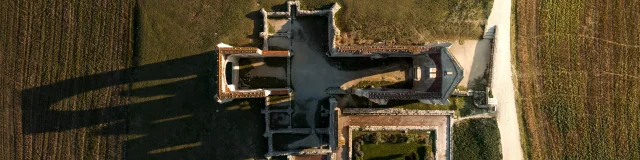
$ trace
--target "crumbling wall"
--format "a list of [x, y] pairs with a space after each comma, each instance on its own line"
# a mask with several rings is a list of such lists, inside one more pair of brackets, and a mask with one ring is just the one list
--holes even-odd
[[344, 108], [343, 110], [343, 114], [347, 114], [368, 115], [431, 115], [446, 116], [450, 116], [455, 117], [455, 113], [454, 111], [444, 110], [409, 110], [401, 108]]

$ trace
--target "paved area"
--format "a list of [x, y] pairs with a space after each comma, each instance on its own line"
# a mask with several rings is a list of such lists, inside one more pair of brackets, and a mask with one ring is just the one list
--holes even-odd
[[451, 43], [453, 44], [449, 50], [456, 59], [464, 71], [463, 75], [464, 77], [461, 81], [459, 85], [465, 87], [469, 86], [471, 81], [484, 75], [484, 71], [487, 69], [490, 56], [491, 43], [489, 39], [484, 39], [480, 40], [465, 40], [463, 44], [460, 44], [458, 40]]
[[438, 132], [436, 133], [437, 139], [436, 145], [437, 145], [436, 157], [439, 159], [444, 160], [448, 159], [450, 151], [450, 144], [449, 137], [451, 133], [451, 118], [448, 116], [384, 116], [372, 115], [368, 116], [358, 115], [357, 116], [351, 115], [344, 115], [340, 117], [338, 124], [338, 135], [345, 139], [345, 145], [339, 146], [337, 153], [341, 153], [340, 160], [348, 156], [348, 140], [349, 142], [348, 126], [437, 126]]
[[498, 29], [496, 34], [496, 52], [494, 56], [494, 62], [492, 88], [494, 96], [498, 98], [497, 117], [497, 121], [500, 131], [503, 159], [514, 160], [523, 159], [522, 145], [520, 139], [520, 133], [517, 116], [515, 100], [515, 94], [512, 76], [512, 71], [510, 45], [510, 30], [511, 0], [495, 0], [488, 22], [488, 26], [498, 25]]

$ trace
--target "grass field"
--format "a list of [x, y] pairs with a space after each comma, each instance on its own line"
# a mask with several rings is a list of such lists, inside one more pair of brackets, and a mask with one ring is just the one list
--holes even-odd
[[633, 0], [607, 1], [582, 0], [578, 1], [530, 1], [516, 0], [515, 35], [516, 55], [519, 97], [518, 101], [524, 135], [523, 146], [526, 158], [533, 159], [640, 159], [640, 86], [639, 76], [640, 68], [640, 13], [640, 2]]
[[[386, 131], [380, 132], [360, 131], [356, 131], [353, 133], [354, 141], [354, 145], [359, 145], [357, 143], [361, 144], [361, 150], [352, 152], [359, 152], [361, 151], [364, 156], [357, 156], [353, 159], [373, 160], [392, 159], [402, 160], [416, 156], [417, 159], [433, 158], [433, 138], [432, 136], [433, 132], [429, 131], [412, 131], [408, 133], [404, 133], [399, 131]], [[403, 135], [411, 138], [407, 141], [389, 142], [395, 134], [395, 136]], [[372, 133], [376, 135], [372, 137], [378, 137], [382, 142], [372, 142], [374, 138], [367, 140], [366, 136], [372, 136]]]
[[[438, 40], [479, 39], [482, 35], [483, 27], [489, 15], [493, 1], [491, 0], [436, 0], [424, 1], [406, 0], [377, 0], [373, 3], [369, 1], [353, 0], [310, 0], [306, 1], [301, 1], [303, 9], [324, 9], [330, 7], [331, 4], [336, 3], [340, 4], [343, 8], [336, 14], [337, 24], [341, 32], [341, 37], [338, 38], [338, 44], [343, 45], [356, 45], [369, 44], [382, 41], [393, 41], [398, 44], [421, 44]], [[258, 2], [269, 11], [276, 10], [281, 11], [286, 10], [286, 6], [281, 5], [287, 0], [262, 0]]]
[[479, 160], [483, 159], [485, 160], [502, 159], [500, 143], [500, 134], [495, 117], [490, 119], [469, 119], [458, 122], [454, 125], [453, 140], [453, 159], [470, 159]]
[[485, 109], [477, 108], [473, 103], [473, 99], [470, 97], [449, 97], [450, 105], [441, 105], [425, 104], [419, 101], [415, 100], [391, 100], [385, 105], [379, 105], [363, 97], [353, 95], [350, 97], [352, 102], [350, 102], [344, 107], [363, 108], [400, 108], [412, 110], [450, 110], [455, 112], [456, 116], [460, 116], [462, 117], [469, 116], [477, 114], [487, 113], [489, 109]]
[[255, 46], [258, 42], [254, 41], [254, 19], [259, 8], [254, 1], [235, 1], [231, 3], [219, 0], [205, 2], [197, 1], [186, 2], [172, 1], [139, 1], [139, 24], [136, 29], [138, 34], [137, 53], [136, 58], [139, 62], [139, 66], [134, 77], [135, 81], [132, 85], [130, 117], [130, 139], [127, 144], [127, 158], [134, 159], [234, 159], [262, 158], [267, 149], [266, 139], [262, 135], [265, 131], [264, 118], [260, 111], [263, 100], [238, 100], [223, 104], [216, 103], [213, 97], [217, 88], [215, 79], [210, 79], [217, 76], [216, 61], [213, 51], [216, 44], [222, 42], [237, 46]]
[[93, 1], [79, 1], [69, 0], [35, 1], [6, 1], [0, 2], [0, 71], [0, 133], [0, 159], [123, 159], [125, 154], [123, 149], [127, 132], [127, 108], [128, 98], [119, 94], [127, 90], [132, 63], [133, 11], [134, 1], [123, 1], [108, 3]]
[[[364, 144], [362, 150], [365, 156], [362, 158], [365, 160], [386, 159], [391, 160], [391, 159], [396, 160], [396, 159], [400, 160], [404, 160], [406, 155], [416, 152], [421, 148], [424, 147], [424, 144], [412, 143], [400, 143], [398, 144]], [[424, 155], [419, 156], [424, 158]]]

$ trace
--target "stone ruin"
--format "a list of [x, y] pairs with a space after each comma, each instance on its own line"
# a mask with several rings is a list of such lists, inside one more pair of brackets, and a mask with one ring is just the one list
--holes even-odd
[[[374, 58], [397, 57], [411, 57], [413, 61], [413, 66], [410, 71], [413, 87], [402, 89], [370, 88], [345, 91], [339, 88], [328, 88], [325, 93], [334, 94], [353, 94], [367, 98], [372, 101], [381, 104], [385, 104], [390, 100], [418, 100], [423, 103], [430, 104], [449, 104], [448, 98], [463, 77], [463, 70], [455, 59], [449, 52], [446, 46], [435, 44], [420, 46], [394, 45], [344, 46], [337, 46], [335, 38], [341, 34], [335, 23], [335, 15], [341, 7], [337, 3], [325, 10], [304, 10], [299, 8], [299, 1], [287, 1], [287, 12], [268, 12], [263, 9], [259, 10], [262, 15], [263, 27], [259, 35], [263, 39], [262, 48], [252, 47], [235, 47], [220, 43], [216, 48], [218, 64], [217, 93], [215, 97], [217, 101], [221, 103], [228, 102], [234, 99], [249, 98], [266, 98], [266, 105], [263, 111], [265, 118], [266, 130], [264, 135], [268, 140], [269, 150], [265, 157], [280, 156], [287, 156], [291, 158], [296, 155], [322, 155], [334, 160], [337, 146], [337, 122], [339, 111], [336, 100], [331, 98], [331, 106], [329, 110], [329, 128], [293, 128], [291, 115], [293, 111], [290, 105], [286, 108], [271, 108], [269, 97], [276, 96], [288, 96], [290, 101], [294, 92], [290, 87], [290, 71], [287, 71], [287, 87], [281, 88], [238, 89], [239, 79], [238, 62], [239, 58], [254, 58], [277, 57], [286, 58], [289, 68], [291, 63], [289, 58], [294, 54], [286, 46], [272, 47], [276, 44], [270, 43], [270, 38], [292, 38], [291, 28], [284, 27], [274, 33], [269, 32], [273, 29], [268, 23], [270, 18], [288, 19], [288, 23], [297, 17], [312, 16], [326, 16], [328, 20], [328, 37], [329, 57], [367, 57]], [[328, 144], [321, 147], [289, 150], [283, 151], [274, 149], [273, 134], [292, 134], [321, 135], [328, 137]], [[417, 114], [439, 114], [437, 113], [413, 113]], [[278, 124], [269, 124], [273, 121]]]

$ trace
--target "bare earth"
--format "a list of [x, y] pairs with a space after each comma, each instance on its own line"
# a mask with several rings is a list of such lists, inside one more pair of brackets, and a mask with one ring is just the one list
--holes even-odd
[[496, 36], [496, 52], [494, 56], [493, 76], [492, 87], [493, 93], [498, 100], [497, 115], [497, 121], [500, 131], [503, 159], [514, 160], [523, 159], [522, 146], [520, 142], [520, 133], [517, 116], [515, 100], [515, 96], [514, 86], [512, 78], [512, 71], [510, 45], [510, 30], [511, 0], [495, 0], [488, 22], [488, 26], [498, 25]]

